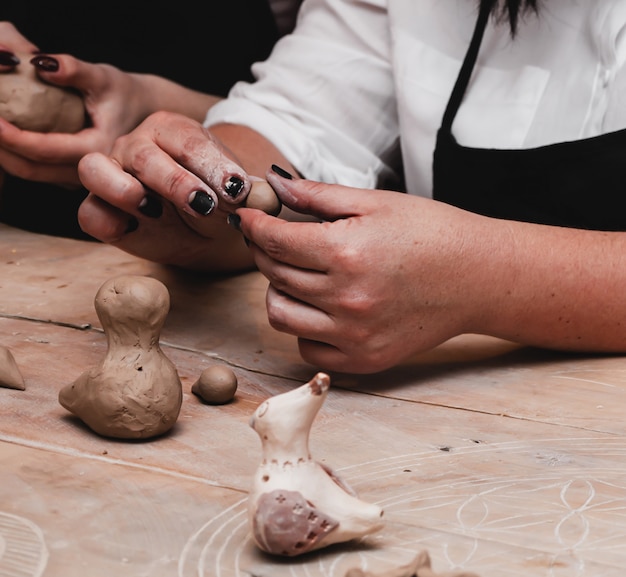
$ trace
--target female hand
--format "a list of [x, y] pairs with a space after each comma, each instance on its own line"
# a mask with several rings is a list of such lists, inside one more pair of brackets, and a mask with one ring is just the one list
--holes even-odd
[[484, 278], [488, 278], [498, 251], [490, 244], [499, 229], [493, 226], [487, 235], [491, 220], [427, 199], [384, 190], [368, 191], [301, 180], [287, 180], [270, 173], [266, 177], [287, 206], [299, 212], [315, 215], [324, 221], [319, 223], [286, 222], [249, 209], [238, 209], [242, 232], [248, 239], [257, 266], [270, 282], [267, 299], [269, 321], [275, 329], [298, 336], [301, 357], [314, 365], [342, 372], [371, 373], [390, 367], [414, 353], [429, 349], [452, 337], [476, 328], [474, 322], [484, 303]]
[[[133, 131], [117, 140], [109, 157], [99, 153], [87, 154], [79, 163], [79, 173], [82, 183], [91, 192], [79, 209], [78, 218], [83, 231], [102, 241], [110, 243], [127, 252], [158, 262], [200, 270], [240, 270], [252, 267], [252, 259], [240, 235], [227, 224], [227, 215], [246, 198], [252, 184], [246, 172], [228, 156], [218, 141], [199, 123], [185, 116], [166, 112], [159, 112], [150, 116]], [[254, 135], [250, 134], [247, 141], [252, 143]]]
[[81, 61], [69, 55], [58, 55], [51, 56], [43, 55], [39, 58], [40, 65], [36, 66], [38, 75], [45, 81], [62, 86], [74, 88], [82, 94], [89, 122], [86, 128], [74, 134], [58, 133], [44, 133], [22, 130], [0, 118], [0, 164], [7, 172], [23, 179], [51, 183], [74, 188], [80, 185], [77, 170], [78, 160], [87, 153], [94, 151], [109, 152], [116, 137], [132, 129], [147, 113], [143, 99], [145, 93], [136, 76], [123, 72], [112, 66], [104, 64], [92, 64]]

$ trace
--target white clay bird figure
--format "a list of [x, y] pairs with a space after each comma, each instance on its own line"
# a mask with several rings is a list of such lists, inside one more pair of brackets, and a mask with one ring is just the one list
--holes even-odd
[[323, 373], [317, 373], [309, 382], [291, 391], [269, 398], [260, 405], [250, 419], [250, 425], [258, 434], [262, 443], [262, 461], [255, 474], [248, 502], [249, 523], [253, 539], [259, 548], [269, 553], [286, 556], [295, 556], [333, 544], [366, 536], [381, 529], [383, 510], [376, 505], [364, 502], [332, 471], [312, 458], [309, 449], [309, 435], [312, 424], [328, 393], [331, 378]]

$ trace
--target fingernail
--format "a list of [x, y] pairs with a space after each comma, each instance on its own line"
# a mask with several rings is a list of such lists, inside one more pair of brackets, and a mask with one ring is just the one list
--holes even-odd
[[138, 229], [139, 224], [138, 220], [134, 217], [131, 217], [128, 222], [125, 232], [125, 234], [128, 234], [133, 232]]
[[293, 176], [288, 172], [282, 168], [277, 165], [273, 164], [271, 166], [272, 171], [273, 171], [280, 176], [284, 178], [292, 180]]
[[144, 215], [151, 218], [158, 218], [162, 215], [163, 209], [161, 204], [154, 196], [148, 195], [144, 197], [139, 205], [138, 210]]
[[236, 176], [232, 176], [224, 183], [224, 190], [229, 197], [234, 198], [238, 196], [243, 189], [244, 185], [244, 181], [240, 178]]
[[39, 55], [34, 57], [30, 60], [30, 63], [40, 70], [48, 72], [54, 72], [58, 71], [59, 67], [59, 63], [57, 59], [49, 56], [43, 55]]
[[195, 212], [205, 216], [211, 213], [215, 206], [215, 202], [211, 195], [201, 189], [192, 193], [189, 198], [189, 205]]
[[239, 215], [235, 213], [229, 213], [227, 217], [227, 220], [228, 224], [238, 231], [241, 232], [241, 219]]
[[20, 60], [14, 53], [4, 50], [0, 50], [0, 65], [11, 66], [15, 66], [19, 64]]

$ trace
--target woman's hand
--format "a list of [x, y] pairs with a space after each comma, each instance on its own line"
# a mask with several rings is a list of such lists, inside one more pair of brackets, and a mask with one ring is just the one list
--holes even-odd
[[299, 212], [316, 215], [322, 223], [290, 223], [247, 209], [238, 209], [243, 233], [248, 239], [257, 266], [270, 282], [267, 299], [269, 321], [274, 328], [298, 336], [301, 354], [305, 360], [327, 369], [346, 372], [374, 372], [390, 367], [415, 352], [429, 349], [454, 336], [472, 329], [481, 290], [477, 284], [486, 270], [479, 272], [476, 265], [481, 253], [494, 250], [478, 238], [487, 220], [438, 202], [390, 191], [368, 191], [301, 180], [286, 180], [268, 173], [267, 178], [287, 206]]
[[78, 160], [91, 151], [109, 154], [117, 137], [133, 129], [152, 112], [158, 110], [175, 110], [201, 120], [218, 98], [191, 90], [159, 76], [128, 73], [108, 64], [93, 64], [79, 60], [69, 55], [56, 54], [52, 55], [40, 55], [36, 72], [46, 82], [73, 89], [82, 94], [88, 119], [88, 123], [84, 129], [74, 134], [56, 133], [41, 133], [21, 130], [0, 118], [0, 165], [5, 171], [23, 179], [57, 184], [66, 187], [78, 187], [80, 183], [77, 171]]
[[321, 223], [286, 222], [251, 209], [238, 209], [240, 225], [259, 269], [269, 280], [267, 303], [269, 321], [274, 328], [297, 336], [302, 357], [313, 365], [338, 372], [371, 373], [391, 367], [415, 353], [428, 350], [450, 338], [465, 333], [486, 334], [524, 344], [565, 350], [622, 352], [626, 350], [626, 291], [626, 234], [569, 229], [487, 218], [429, 199], [381, 190], [367, 191], [303, 180], [289, 180], [268, 172], [267, 178], [285, 205], [300, 213], [316, 215]]
[[[79, 223], [85, 232], [104, 242], [110, 243], [132, 254], [158, 262], [200, 270], [234, 271], [251, 268], [252, 260], [240, 234], [227, 224], [227, 215], [244, 201], [251, 187], [251, 181], [246, 172], [232, 160], [218, 140], [198, 122], [178, 114], [159, 112], [150, 116], [136, 129], [117, 140], [110, 157], [99, 153], [88, 154], [80, 161], [79, 172], [82, 183], [91, 192], [78, 211]], [[247, 142], [251, 142], [259, 136], [246, 130]]]

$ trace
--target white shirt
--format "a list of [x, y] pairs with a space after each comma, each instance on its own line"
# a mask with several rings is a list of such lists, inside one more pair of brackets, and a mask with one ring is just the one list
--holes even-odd
[[[205, 124], [227, 122], [248, 125], [273, 141], [297, 169], [307, 178], [373, 189], [389, 169], [386, 159], [401, 141], [407, 192], [430, 197], [432, 185], [432, 159], [436, 133], [475, 25], [477, 10], [476, 0], [304, 0], [295, 32], [280, 40], [269, 59], [252, 67], [258, 81], [252, 84], [237, 83], [226, 100], [210, 109]], [[543, 0], [538, 18], [532, 12], [521, 20], [517, 36], [512, 40], [507, 24], [488, 24], [474, 73], [452, 130], [460, 144], [477, 147], [518, 149], [583, 138], [626, 127], [626, 0]]]

